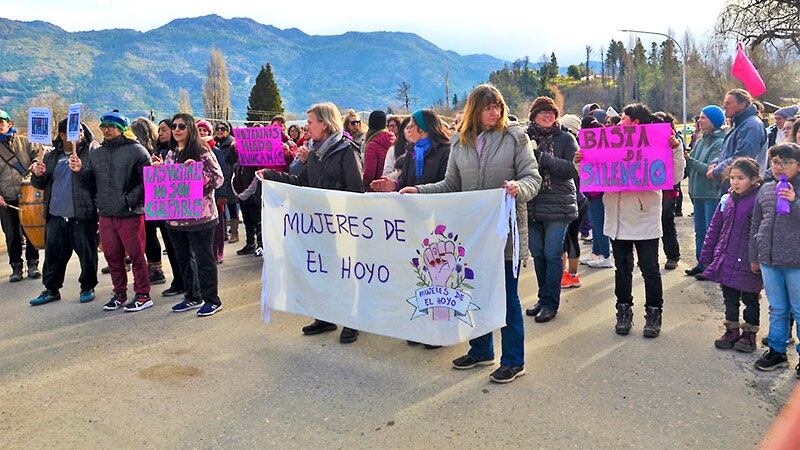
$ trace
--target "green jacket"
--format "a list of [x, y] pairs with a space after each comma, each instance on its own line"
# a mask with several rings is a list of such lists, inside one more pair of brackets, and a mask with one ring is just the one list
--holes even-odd
[[726, 135], [726, 130], [715, 130], [710, 134], [704, 135], [697, 143], [691, 153], [687, 163], [689, 193], [691, 198], [701, 200], [719, 200], [720, 194], [719, 195], [720, 184], [719, 180], [709, 180], [706, 176], [709, 164], [717, 158], [721, 152], [724, 139]]

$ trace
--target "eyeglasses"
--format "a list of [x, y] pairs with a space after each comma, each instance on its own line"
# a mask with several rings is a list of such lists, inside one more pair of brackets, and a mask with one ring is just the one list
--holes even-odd
[[188, 127], [187, 125], [182, 123], [180, 124], [175, 124], [175, 123], [171, 125], [171, 129], [174, 130], [176, 130], [177, 129], [182, 131], [187, 129]]
[[781, 168], [785, 168], [789, 167], [798, 163], [797, 161], [791, 159], [787, 160], [773, 159], [770, 164], [774, 167]]
[[350, 125], [360, 125], [361, 123], [361, 121], [360, 120], [356, 120], [354, 121], [350, 121]]

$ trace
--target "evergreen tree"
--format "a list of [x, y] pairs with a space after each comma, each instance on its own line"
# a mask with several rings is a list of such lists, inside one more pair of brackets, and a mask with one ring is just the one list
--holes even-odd
[[283, 114], [284, 110], [282, 105], [282, 101], [278, 87], [275, 82], [271, 66], [272, 65], [268, 64], [266, 66], [262, 66], [250, 94], [248, 101], [248, 105], [247, 120], [251, 122], [270, 121], [274, 116]]

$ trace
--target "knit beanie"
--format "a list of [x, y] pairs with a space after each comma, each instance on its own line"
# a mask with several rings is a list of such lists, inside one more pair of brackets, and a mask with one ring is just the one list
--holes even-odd
[[789, 106], [778, 109], [774, 114], [775, 117], [780, 117], [786, 119], [791, 118], [798, 114], [798, 106]]
[[372, 112], [369, 116], [368, 121], [368, 126], [370, 130], [381, 130], [387, 127], [387, 114], [383, 111], [377, 110]]
[[589, 103], [591, 104], [586, 104], [582, 109], [582, 117], [586, 117], [589, 116], [592, 111], [600, 108], [598, 104], [596, 103]]
[[211, 133], [213, 133], [213, 127], [209, 121], [205, 120], [200, 120], [196, 122], [196, 126], [199, 128], [204, 128]]
[[701, 110], [701, 114], [705, 116], [711, 123], [715, 129], [720, 129], [724, 125], [725, 121], [725, 115], [723, 110], [719, 106], [713, 105], [708, 105]]
[[529, 117], [529, 121], [534, 121], [535, 116], [539, 113], [545, 111], [551, 111], [555, 113], [556, 117], [560, 116], [560, 112], [553, 99], [545, 96], [541, 96], [536, 98], [533, 102], [531, 106]]
[[570, 130], [573, 134], [578, 135], [581, 128], [581, 119], [577, 115], [571, 114], [567, 114], [559, 119], [560, 124]]
[[120, 129], [120, 131], [125, 131], [125, 129], [130, 127], [130, 123], [129, 119], [118, 111], [114, 110], [105, 114], [101, 116], [100, 125], [103, 126], [105, 125], [114, 126]]
[[424, 132], [429, 133], [430, 129], [424, 118], [423, 112], [422, 108], [412, 113], [412, 118], [415, 124]]

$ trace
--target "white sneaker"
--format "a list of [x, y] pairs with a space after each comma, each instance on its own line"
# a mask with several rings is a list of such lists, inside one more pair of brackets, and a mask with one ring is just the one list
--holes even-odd
[[588, 255], [584, 256], [579, 259], [580, 264], [584, 265], [588, 265], [589, 262], [598, 259], [602, 257], [593, 253]]
[[587, 263], [588, 266], [594, 268], [613, 268], [614, 266], [612, 261], [610, 257], [606, 258], [600, 256], [599, 258], [592, 260]]

